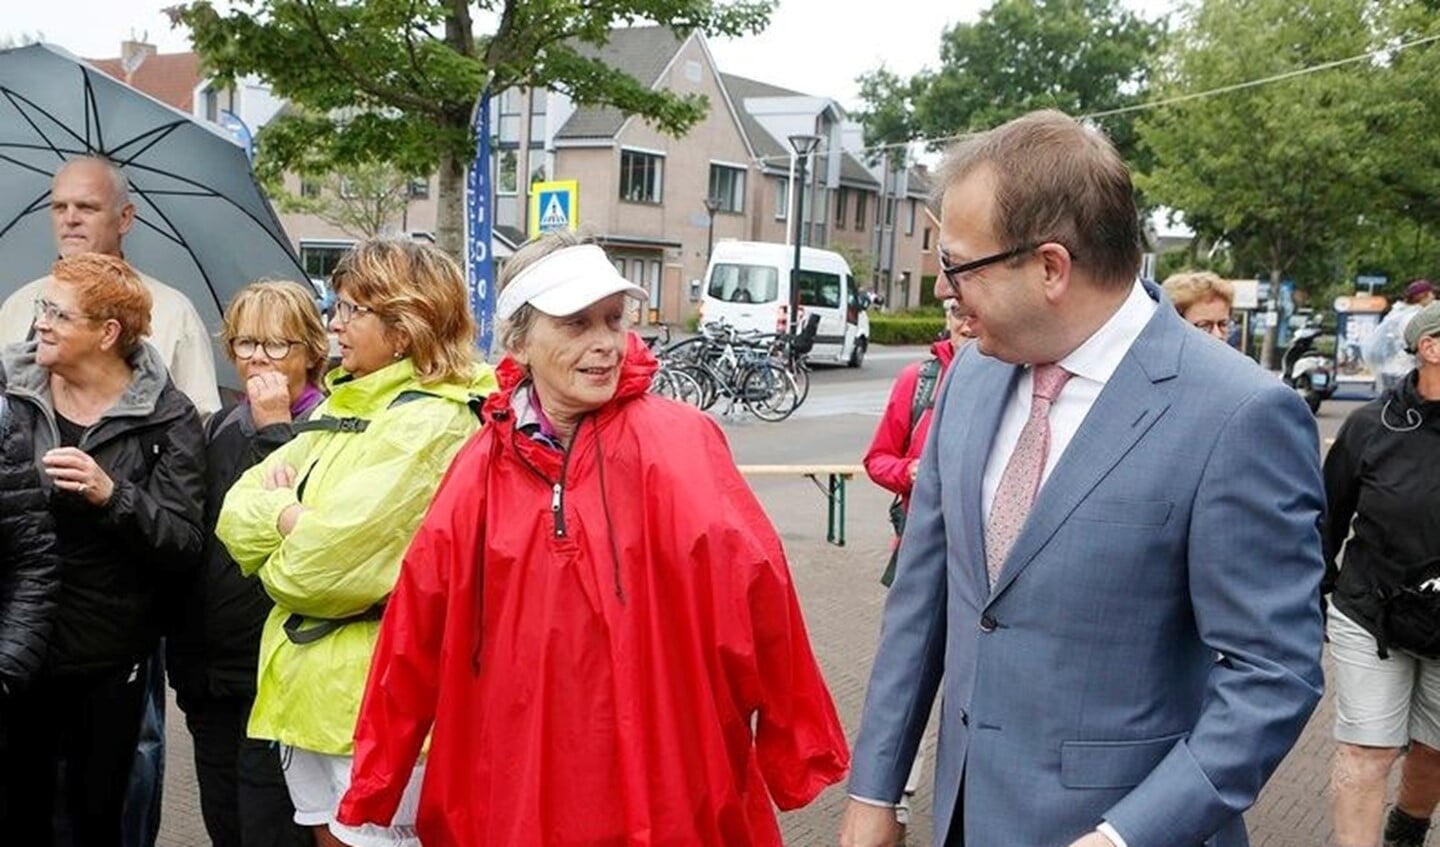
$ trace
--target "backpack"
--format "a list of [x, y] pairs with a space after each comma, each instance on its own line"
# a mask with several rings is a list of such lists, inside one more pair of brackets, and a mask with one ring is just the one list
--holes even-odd
[[[942, 364], [938, 357], [932, 357], [923, 363], [919, 371], [915, 392], [912, 397], [910, 421], [910, 438], [913, 438], [922, 414], [927, 410], [933, 408], [942, 371]], [[897, 494], [889, 506], [888, 511], [889, 519], [897, 539], [903, 535], [906, 518], [906, 510], [901, 497]], [[881, 577], [881, 583], [888, 588], [893, 581], [898, 553], [898, 541]]]

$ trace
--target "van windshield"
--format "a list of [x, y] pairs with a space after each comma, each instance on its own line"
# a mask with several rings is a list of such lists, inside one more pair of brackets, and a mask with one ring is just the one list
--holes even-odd
[[712, 267], [707, 295], [718, 300], [737, 303], [765, 303], [777, 301], [779, 292], [777, 268], [770, 266], [730, 263], [717, 263]]
[[830, 308], [838, 308], [841, 304], [841, 275], [801, 269], [799, 276], [799, 303], [803, 306]]

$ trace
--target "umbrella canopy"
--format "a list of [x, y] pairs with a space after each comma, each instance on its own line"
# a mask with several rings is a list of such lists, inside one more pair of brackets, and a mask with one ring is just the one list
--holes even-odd
[[0, 299], [48, 271], [58, 255], [49, 215], [51, 176], [69, 157], [102, 154], [117, 164], [128, 178], [137, 219], [123, 242], [125, 258], [139, 270], [188, 294], [212, 332], [218, 331], [223, 308], [241, 287], [260, 278], [307, 280], [267, 198], [257, 184], [244, 150], [220, 131], [129, 86], [52, 45], [36, 44], [0, 52]]

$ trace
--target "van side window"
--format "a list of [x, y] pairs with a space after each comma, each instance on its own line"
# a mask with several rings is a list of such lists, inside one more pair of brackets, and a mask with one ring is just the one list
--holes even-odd
[[803, 306], [830, 308], [837, 308], [841, 307], [842, 277], [837, 274], [802, 269], [799, 274], [799, 303]]
[[779, 291], [777, 269], [771, 266], [754, 265], [734, 263], [718, 263], [712, 267], [707, 294], [716, 300], [738, 303], [769, 303], [777, 300]]

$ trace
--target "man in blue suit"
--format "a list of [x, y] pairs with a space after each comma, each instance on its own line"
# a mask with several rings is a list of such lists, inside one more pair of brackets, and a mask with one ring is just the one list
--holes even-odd
[[893, 813], [937, 690], [944, 685], [934, 803], [936, 844], [974, 847], [1243, 847], [1248, 843], [1242, 815], [1297, 737], [1322, 693], [1321, 544], [1317, 526], [1324, 504], [1315, 425], [1301, 398], [1239, 354], [1185, 324], [1155, 288], [1138, 283], [1139, 225], [1129, 173], [1106, 138], [1058, 112], [1037, 112], [958, 143], [942, 164], [941, 273], [935, 294], [963, 298], [979, 341], [954, 361], [937, 404], [914, 495], [867, 696], [840, 839], [842, 847], [883, 847], [899, 836]]

